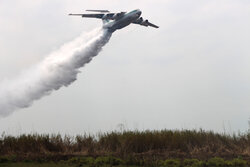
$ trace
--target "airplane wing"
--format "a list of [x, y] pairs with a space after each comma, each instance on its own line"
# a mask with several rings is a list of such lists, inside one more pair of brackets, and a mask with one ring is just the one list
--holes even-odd
[[105, 14], [68, 14], [71, 16], [78, 16], [92, 18], [97, 18], [102, 19]]
[[142, 16], [141, 18], [140, 18], [133, 22], [135, 24], [137, 24], [148, 27], [149, 26], [156, 28], [158, 28], [160, 27], [156, 25], [152, 23], [151, 23], [147, 20], [143, 20]]
[[[104, 14], [106, 13], [89, 14], [68, 14], [71, 16], [79, 16], [89, 18], [96, 18], [106, 20], [113, 20], [117, 19], [125, 14], [125, 12], [121, 12], [119, 13], [108, 13]], [[89, 11], [94, 11], [92, 10], [86, 10]], [[97, 11], [100, 12], [100, 10]], [[103, 10], [102, 12], [104, 12]]]
[[85, 11], [92, 12], [97, 12], [106, 13], [110, 13], [110, 11], [108, 10], [91, 10], [93, 9], [89, 10], [89, 9]]

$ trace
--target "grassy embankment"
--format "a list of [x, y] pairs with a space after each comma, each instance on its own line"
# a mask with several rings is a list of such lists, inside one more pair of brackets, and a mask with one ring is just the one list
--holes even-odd
[[[98, 158], [102, 160], [112, 157], [121, 160], [116, 165], [159, 166], [166, 166], [167, 162], [172, 160], [177, 162], [177, 166], [185, 166], [184, 162], [185, 160], [195, 159], [199, 165], [206, 167], [211, 160], [215, 157], [220, 157], [224, 159], [216, 159], [225, 165], [230, 166], [235, 165], [235, 161], [250, 162], [250, 134], [241, 134], [230, 136], [211, 132], [207, 132], [202, 130], [196, 131], [185, 130], [181, 131], [161, 130], [163, 131], [146, 131], [142, 132], [136, 131], [114, 132], [99, 134], [94, 136], [90, 135], [77, 136], [75, 137], [56, 135], [40, 135], [36, 134], [28, 135], [21, 135], [16, 137], [3, 135], [0, 139], [0, 161], [2, 166], [4, 161], [13, 162], [22, 162], [26, 161], [41, 162], [50, 162], [48, 161], [58, 162], [62, 161], [66, 164], [85, 164], [97, 166], [98, 164]], [[91, 163], [79, 162], [91, 158], [93, 159]], [[105, 162], [104, 164], [109, 164], [109, 162]]]

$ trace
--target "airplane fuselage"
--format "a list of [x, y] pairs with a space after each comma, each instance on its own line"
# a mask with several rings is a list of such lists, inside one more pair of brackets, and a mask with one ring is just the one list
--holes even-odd
[[[103, 27], [107, 29], [111, 32], [113, 32], [119, 29], [121, 29], [129, 25], [133, 22], [139, 18], [140, 18], [141, 14], [141, 11], [139, 10], [135, 10], [133, 11], [132, 11], [123, 15], [124, 16], [119, 17], [113, 21], [112, 21], [104, 23]], [[105, 22], [105, 20], [103, 21]]]
[[87, 10], [85, 11], [92, 12], [99, 12], [92, 14], [94, 13], [88, 14], [90, 13], [84, 14], [68, 14], [71, 16], [81, 16], [84, 18], [93, 18], [102, 19], [103, 23], [103, 28], [109, 30], [107, 31], [113, 32], [119, 29], [121, 29], [131, 24], [131, 23], [139, 25], [148, 27], [148, 26], [156, 28], [158, 28], [160, 27], [156, 25], [149, 22], [147, 19], [145, 20], [141, 17], [140, 17], [142, 12], [138, 9], [130, 12], [123, 12], [115, 13], [111, 13], [107, 10]]

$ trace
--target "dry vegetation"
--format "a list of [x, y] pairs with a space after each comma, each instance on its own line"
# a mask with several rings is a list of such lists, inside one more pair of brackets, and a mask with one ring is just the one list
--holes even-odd
[[16, 161], [25, 159], [36, 160], [67, 160], [73, 157], [82, 156], [89, 156], [93, 157], [106, 156], [114, 156], [123, 159], [128, 159], [129, 157], [152, 160], [161, 160], [171, 158], [177, 158], [181, 159], [190, 158], [196, 158], [200, 160], [207, 160], [217, 156], [229, 160], [235, 158], [241, 158], [250, 161], [250, 134], [241, 134], [230, 136], [201, 130], [197, 131], [193, 130], [174, 131], [170, 130], [163, 130], [161, 131], [142, 131], [144, 132], [134, 131], [114, 132], [99, 134], [94, 136], [90, 135], [77, 136], [75, 137], [56, 135], [41, 135], [37, 134], [27, 135], [21, 135], [16, 137], [4, 135], [0, 138], [0, 157], [10, 157]]

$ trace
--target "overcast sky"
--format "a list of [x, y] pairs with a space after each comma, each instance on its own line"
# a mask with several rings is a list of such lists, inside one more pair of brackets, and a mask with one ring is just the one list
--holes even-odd
[[250, 39], [250, 2], [246, 0], [191, 0], [187, 1], [179, 0], [80, 0], [0, 0], [0, 82], [6, 78], [13, 78], [29, 67], [40, 62], [50, 53], [56, 50], [65, 43], [74, 39], [83, 32], [87, 32], [102, 25], [101, 20], [89, 19], [82, 19], [78, 17], [68, 17], [67, 13], [77, 13], [82, 12], [86, 9], [106, 9], [117, 12], [134, 10], [138, 8], [142, 10], [142, 16], [161, 27], [157, 29], [149, 28], [132, 25], [114, 33], [110, 41], [99, 55], [89, 64], [80, 70], [83, 72], [78, 75], [78, 80], [68, 87], [58, 90], [36, 102], [29, 108], [19, 110], [7, 117], [0, 119], [0, 134], [4, 131], [8, 134], [18, 134], [31, 132], [44, 133], [66, 133], [72, 135], [87, 132], [94, 133], [101, 131], [117, 130], [119, 124], [124, 124], [125, 128], [142, 130], [147, 129], [204, 129], [230, 133], [239, 131], [244, 132], [248, 129], [248, 120], [250, 116], [250, 51], [249, 47]]

